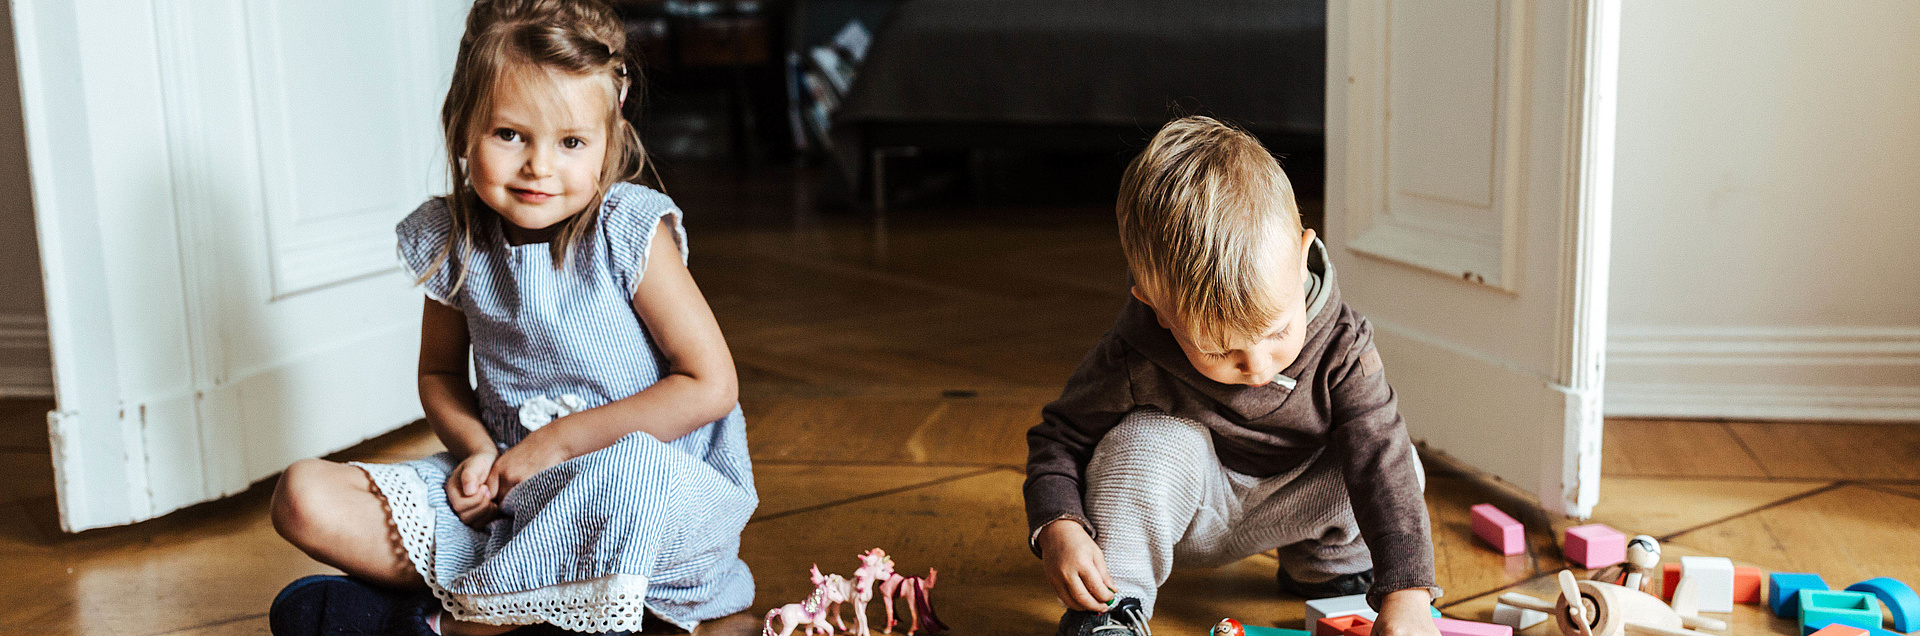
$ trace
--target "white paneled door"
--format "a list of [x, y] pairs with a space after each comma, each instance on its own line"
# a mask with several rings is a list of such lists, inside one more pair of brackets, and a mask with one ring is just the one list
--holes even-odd
[[1535, 493], [1547, 509], [1585, 517], [1598, 498], [1601, 403], [1619, 0], [1331, 0], [1329, 17], [1326, 236], [1348, 301], [1369, 317], [1413, 435], [1435, 449]]
[[468, 2], [369, 0], [12, 0], [32, 181], [47, 294], [57, 400], [50, 427], [63, 525], [72, 530], [131, 523], [244, 489], [295, 460], [337, 450], [419, 417], [413, 374], [421, 297], [394, 261], [392, 225], [427, 197], [446, 188], [436, 119]]

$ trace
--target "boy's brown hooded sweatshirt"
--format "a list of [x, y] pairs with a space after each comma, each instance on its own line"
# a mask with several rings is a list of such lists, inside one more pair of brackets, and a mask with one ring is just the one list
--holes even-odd
[[1285, 473], [1329, 447], [1339, 461], [1361, 534], [1372, 554], [1376, 578], [1367, 599], [1376, 607], [1387, 592], [1426, 587], [1437, 595], [1428, 515], [1407, 432], [1374, 347], [1369, 321], [1342, 302], [1324, 246], [1316, 239], [1309, 256], [1308, 325], [1302, 352], [1275, 383], [1258, 387], [1218, 384], [1195, 370], [1168, 330], [1160, 326], [1151, 308], [1131, 298], [1110, 331], [1095, 345], [1070, 379], [1061, 397], [1042, 409], [1042, 422], [1027, 433], [1030, 452], [1024, 492], [1031, 540], [1045, 524], [1065, 517], [1096, 531], [1083, 512], [1083, 478], [1096, 444], [1129, 412], [1147, 407], [1202, 423], [1210, 429], [1220, 462], [1230, 470], [1260, 478]]

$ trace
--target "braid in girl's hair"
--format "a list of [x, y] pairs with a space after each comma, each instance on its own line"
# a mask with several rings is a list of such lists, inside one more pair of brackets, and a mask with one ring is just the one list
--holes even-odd
[[460, 264], [479, 240], [480, 214], [486, 209], [471, 188], [465, 159], [473, 145], [484, 133], [485, 119], [492, 114], [494, 92], [508, 73], [537, 69], [606, 78], [608, 141], [599, 186], [599, 196], [583, 211], [562, 222], [550, 245], [554, 267], [562, 268], [585, 233], [597, 220], [601, 199], [613, 183], [636, 180], [651, 165], [635, 129], [622, 114], [623, 100], [639, 101], [638, 88], [643, 85], [638, 66], [628, 53], [624, 24], [612, 7], [599, 0], [480, 0], [473, 5], [458, 50], [452, 80], [441, 115], [453, 192], [444, 198], [452, 220], [448, 240], [419, 280], [431, 279], [442, 267], [457, 267], [451, 292], [458, 294], [466, 273]]

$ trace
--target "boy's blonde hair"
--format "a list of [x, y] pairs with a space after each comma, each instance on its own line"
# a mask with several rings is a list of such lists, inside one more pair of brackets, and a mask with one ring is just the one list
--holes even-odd
[[[454, 192], [444, 197], [452, 221], [448, 239], [419, 280], [429, 280], [444, 267], [457, 266], [480, 239], [480, 215], [487, 209], [470, 186], [467, 157], [472, 146], [487, 133], [485, 119], [492, 116], [496, 91], [511, 78], [530, 78], [546, 71], [599, 77], [605, 80], [607, 144], [597, 195], [584, 210], [562, 221], [549, 246], [555, 268], [564, 266], [572, 251], [596, 221], [602, 198], [613, 183], [638, 179], [649, 162], [634, 127], [622, 116], [623, 98], [639, 102], [640, 73], [638, 64], [629, 55], [624, 24], [612, 7], [601, 0], [479, 0], [471, 7], [456, 57], [451, 84], [440, 115]], [[459, 267], [452, 288], [457, 293], [465, 279], [465, 267]]]
[[1273, 282], [1286, 267], [1298, 267], [1303, 231], [1291, 184], [1274, 157], [1251, 134], [1208, 117], [1190, 116], [1166, 124], [1129, 165], [1122, 180], [1117, 206], [1120, 239], [1134, 280], [1164, 320], [1184, 331], [1202, 351], [1217, 352], [1242, 346], [1261, 337], [1281, 311], [1282, 295]]

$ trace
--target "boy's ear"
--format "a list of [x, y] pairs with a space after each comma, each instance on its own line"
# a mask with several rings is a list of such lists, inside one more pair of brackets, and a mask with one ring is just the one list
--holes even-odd
[[1149, 307], [1153, 312], [1160, 327], [1168, 329], [1171, 329], [1166, 320], [1138, 286], [1130, 286], [1130, 293], [1143, 304]]
[[1301, 261], [1300, 265], [1303, 278], [1308, 272], [1308, 262], [1310, 259], [1313, 248], [1313, 242], [1316, 237], [1316, 233], [1313, 229], [1309, 228], [1303, 230], [1301, 241]]

